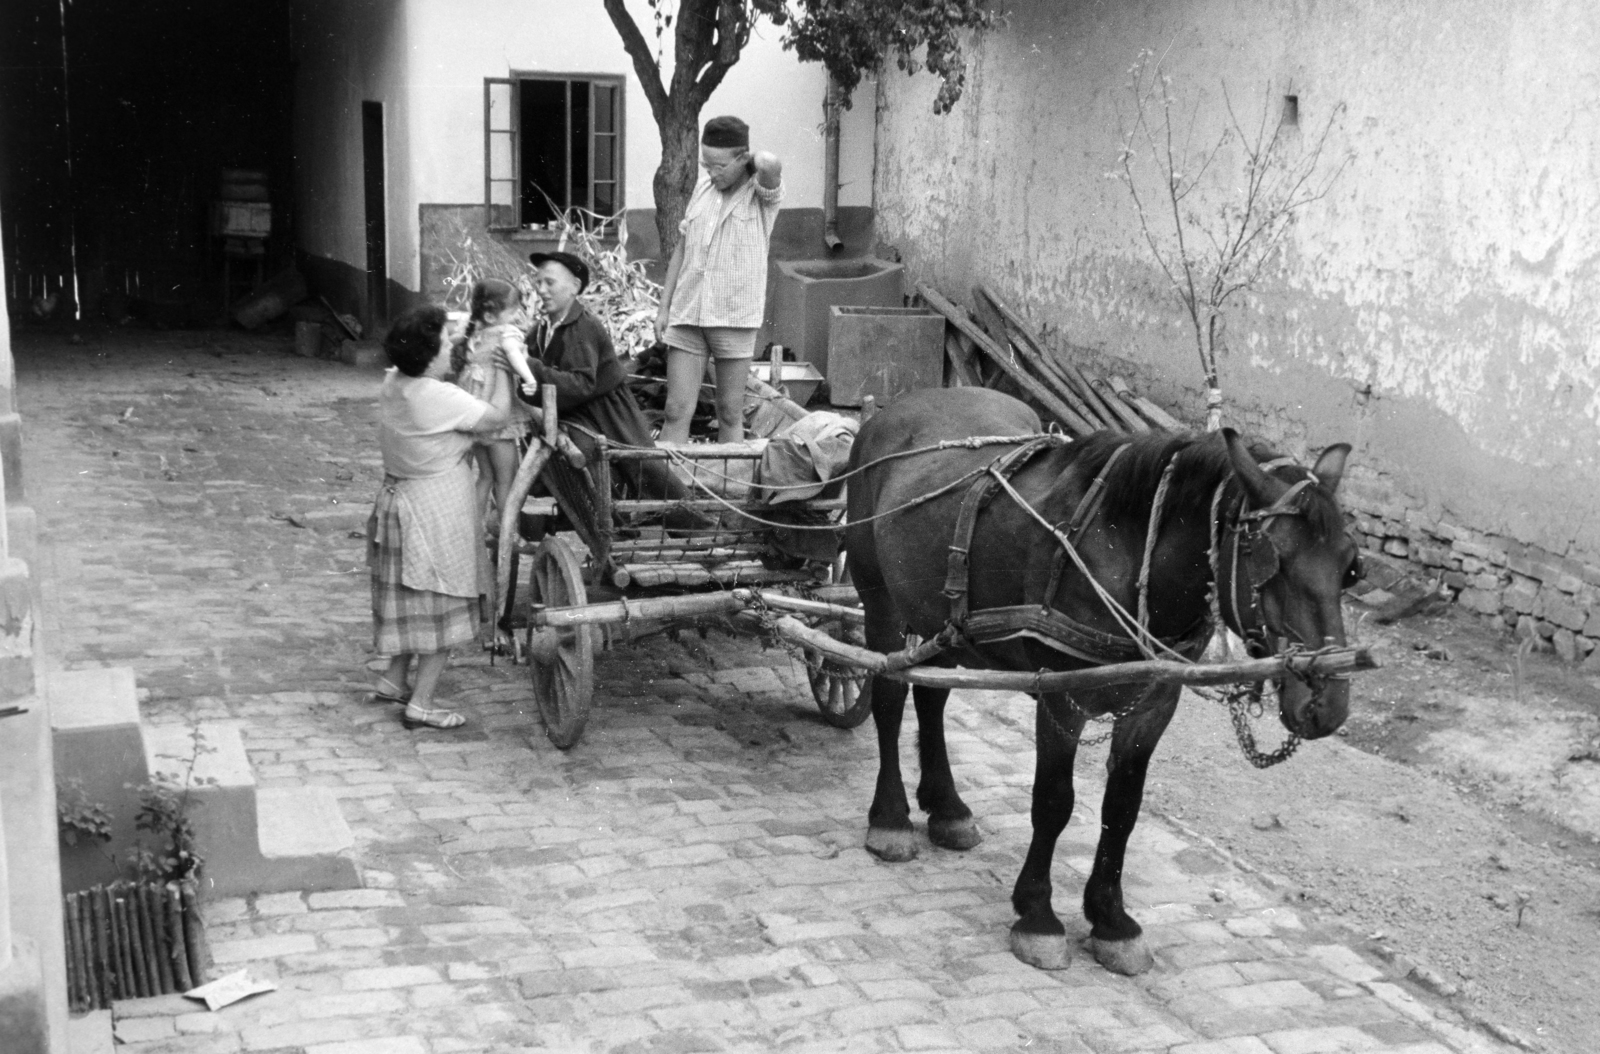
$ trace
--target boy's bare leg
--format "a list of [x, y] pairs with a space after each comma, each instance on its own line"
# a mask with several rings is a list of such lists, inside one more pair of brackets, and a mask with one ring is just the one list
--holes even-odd
[[660, 440], [679, 444], [688, 442], [691, 419], [697, 404], [706, 368], [706, 356], [676, 348], [669, 348], [667, 352], [667, 394], [664, 419], [661, 429]]
[[744, 426], [743, 422], [750, 358], [717, 359], [715, 363], [716, 375], [716, 402], [719, 427], [719, 441], [723, 443], [741, 442], [744, 436]]

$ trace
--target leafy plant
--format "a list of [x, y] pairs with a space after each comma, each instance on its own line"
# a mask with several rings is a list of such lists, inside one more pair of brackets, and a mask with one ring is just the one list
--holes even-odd
[[95, 842], [105, 843], [111, 841], [113, 816], [103, 803], [89, 800], [80, 778], [73, 778], [57, 785], [57, 803], [58, 827], [61, 839], [69, 846], [77, 846], [81, 838], [87, 844]]
[[194, 777], [194, 770], [200, 756], [216, 750], [207, 744], [197, 724], [190, 731], [191, 750], [184, 759], [182, 776], [161, 772], [155, 773], [146, 784], [128, 787], [139, 792], [139, 805], [135, 818], [136, 829], [154, 836], [154, 845], [147, 845], [143, 838], [128, 851], [128, 862], [139, 879], [166, 882], [198, 877], [205, 861], [195, 847], [194, 828], [189, 813], [192, 803], [191, 793], [196, 786], [216, 785], [215, 777]]

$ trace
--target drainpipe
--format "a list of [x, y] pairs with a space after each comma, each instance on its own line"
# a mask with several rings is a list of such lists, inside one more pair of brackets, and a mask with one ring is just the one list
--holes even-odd
[[843, 242], [838, 233], [838, 205], [840, 154], [840, 115], [842, 109], [838, 81], [830, 73], [824, 99], [824, 131], [825, 143], [823, 201], [824, 223], [824, 242], [829, 252], [837, 252], [843, 248]]

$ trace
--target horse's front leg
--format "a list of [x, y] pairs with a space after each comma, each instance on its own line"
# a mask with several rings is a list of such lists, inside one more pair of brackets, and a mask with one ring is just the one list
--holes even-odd
[[1108, 761], [1108, 773], [1101, 813], [1101, 831], [1092, 872], [1084, 891], [1084, 913], [1092, 927], [1092, 946], [1097, 960], [1108, 969], [1128, 976], [1143, 973], [1153, 965], [1153, 958], [1142, 936], [1142, 927], [1124, 911], [1122, 881], [1126, 845], [1137, 821], [1149, 762], [1154, 749], [1175, 712], [1180, 690], [1177, 686], [1152, 687], [1142, 707], [1116, 721]]
[[1011, 929], [1010, 944], [1014, 955], [1039, 969], [1065, 969], [1071, 964], [1065, 930], [1052, 908], [1050, 874], [1056, 843], [1074, 809], [1072, 771], [1084, 717], [1062, 693], [1041, 694], [1036, 706], [1036, 767], [1032, 793], [1031, 816], [1033, 835], [1026, 858], [1012, 894], [1013, 907], [1019, 917]]
[[928, 834], [934, 845], [953, 850], [968, 850], [979, 844], [982, 839], [969, 807], [963, 802], [955, 788], [944, 735], [944, 712], [949, 690], [918, 685], [913, 690], [918, 722], [918, 742], [920, 777], [917, 793], [917, 804], [929, 815]]

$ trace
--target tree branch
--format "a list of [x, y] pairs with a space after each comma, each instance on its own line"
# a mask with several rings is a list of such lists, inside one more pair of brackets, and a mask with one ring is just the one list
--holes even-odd
[[660, 69], [643, 34], [624, 4], [624, 0], [603, 0], [604, 6], [631, 59], [643, 90], [650, 104], [653, 116], [658, 126], [662, 123], [669, 105], [668, 94], [661, 80]]

